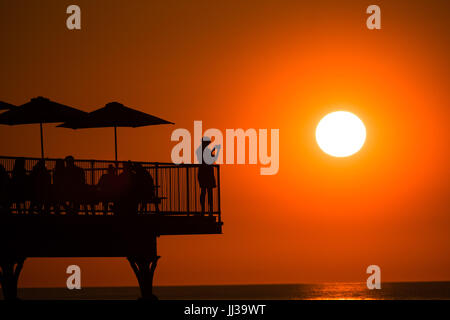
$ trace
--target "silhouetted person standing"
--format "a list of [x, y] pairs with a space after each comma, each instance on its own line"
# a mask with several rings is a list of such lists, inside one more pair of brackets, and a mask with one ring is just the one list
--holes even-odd
[[200, 188], [201, 188], [200, 199], [202, 214], [206, 213], [205, 212], [206, 192], [208, 195], [208, 199], [209, 211], [211, 215], [213, 212], [213, 190], [216, 186], [213, 163], [217, 160], [221, 145], [217, 145], [217, 153], [215, 147], [212, 151], [208, 146], [210, 145], [211, 141], [209, 137], [203, 137], [201, 146], [196, 150], [197, 158], [200, 163], [201, 163], [198, 170], [198, 180]]
[[114, 202], [118, 194], [118, 177], [116, 174], [116, 169], [111, 163], [108, 167], [107, 173], [103, 174], [98, 182], [97, 189], [102, 200], [103, 212], [105, 214], [107, 214], [109, 210], [109, 203]]
[[25, 202], [28, 196], [28, 191], [29, 187], [28, 182], [28, 176], [26, 172], [25, 165], [25, 158], [16, 158], [14, 166], [12, 173], [11, 181], [11, 185], [12, 201], [16, 204], [16, 208], [18, 213], [25, 213]]

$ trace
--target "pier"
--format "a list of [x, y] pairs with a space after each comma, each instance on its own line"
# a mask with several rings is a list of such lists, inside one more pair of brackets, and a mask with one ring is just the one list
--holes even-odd
[[[143, 162], [131, 162], [141, 166], [150, 174], [154, 182], [154, 190], [149, 198], [139, 196], [130, 200], [130, 195], [126, 197], [132, 204], [126, 212], [117, 210], [117, 204], [125, 199], [120, 195], [107, 199], [95, 189], [101, 177], [112, 166], [116, 168], [118, 176], [123, 170], [123, 162], [102, 160], [75, 160], [76, 166], [84, 170], [87, 191], [75, 197], [67, 193], [55, 192], [53, 174], [57, 159], [44, 159], [46, 169], [51, 174], [51, 188], [37, 199], [32, 192], [25, 191], [24, 196], [19, 200], [16, 195], [2, 195], [0, 217], [0, 266], [1, 270], [0, 279], [5, 299], [12, 300], [17, 298], [17, 283], [26, 259], [37, 257], [123, 257], [128, 260], [137, 278], [143, 299], [156, 299], [152, 292], [154, 273], [158, 262], [157, 241], [159, 236], [209, 234], [222, 234], [222, 224], [220, 205], [220, 169], [218, 165], [212, 165], [217, 186], [213, 190], [213, 204], [203, 211], [200, 202], [200, 189], [197, 179], [199, 165], [176, 165], [169, 163]], [[11, 178], [16, 157], [0, 157], [0, 163]], [[28, 175], [41, 158], [24, 158], [26, 171]], [[69, 202], [76, 202], [77, 206], [68, 206]]]

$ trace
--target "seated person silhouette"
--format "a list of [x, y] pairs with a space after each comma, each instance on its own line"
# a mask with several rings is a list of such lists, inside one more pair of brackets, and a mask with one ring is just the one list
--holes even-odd
[[125, 216], [135, 214], [137, 211], [136, 178], [131, 161], [123, 162], [123, 168], [122, 172], [118, 177], [118, 198], [115, 204], [115, 208], [114, 213], [120, 215]]
[[51, 176], [45, 165], [45, 161], [41, 158], [36, 164], [31, 171], [29, 179], [30, 183], [30, 190], [31, 202], [30, 207], [28, 211], [30, 213], [42, 213], [43, 211], [48, 212], [49, 208], [49, 195], [51, 184]]
[[106, 215], [109, 211], [109, 207], [110, 203], [114, 202], [118, 194], [118, 177], [116, 173], [116, 169], [111, 163], [108, 167], [107, 172], [101, 176], [99, 181], [97, 185], [97, 188], [99, 195], [102, 200], [103, 213]]
[[11, 182], [11, 199], [14, 204], [15, 202], [17, 213], [22, 214], [20, 213], [25, 213], [25, 203], [29, 195], [29, 178], [26, 172], [25, 165], [25, 158], [16, 158], [14, 166], [12, 173]]
[[136, 185], [136, 194], [138, 198], [139, 202], [139, 213], [148, 213], [147, 207], [152, 201], [155, 205], [155, 211], [159, 213], [159, 208], [157, 203], [155, 203], [155, 190], [153, 177], [151, 175], [140, 163], [134, 163], [134, 169], [136, 177], [135, 179]]
[[8, 174], [6, 170], [3, 165], [0, 164], [0, 215], [7, 213], [9, 213], [10, 202], [9, 199], [9, 195], [10, 179]]
[[211, 165], [217, 160], [218, 156], [221, 146], [219, 144], [212, 150], [208, 147], [211, 143], [211, 139], [208, 137], [203, 137], [201, 146], [198, 147], [196, 151], [197, 158], [200, 164], [197, 177], [201, 189], [200, 196], [200, 201], [202, 213], [203, 215], [205, 212], [206, 193], [208, 194], [208, 198], [209, 212], [211, 216], [213, 212], [213, 188], [216, 188], [216, 184], [214, 172], [214, 167]]
[[55, 167], [53, 171], [53, 183], [51, 189], [51, 195], [53, 207], [56, 214], [59, 214], [61, 211], [61, 207], [65, 205], [65, 200], [67, 196], [65, 193], [65, 164], [63, 159], [57, 159], [55, 163]]
[[69, 203], [67, 209], [68, 213], [76, 214], [80, 209], [80, 203], [83, 202], [85, 194], [85, 174], [83, 169], [75, 165], [73, 156], [67, 156], [65, 159], [66, 167], [64, 171], [64, 181], [65, 191], [69, 200]]

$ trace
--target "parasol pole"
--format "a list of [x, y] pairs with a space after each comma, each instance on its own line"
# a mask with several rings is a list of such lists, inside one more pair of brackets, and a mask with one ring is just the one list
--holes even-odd
[[41, 121], [40, 124], [40, 131], [41, 147], [41, 158], [44, 159], [44, 153], [43, 138], [43, 125]]
[[114, 126], [114, 130], [115, 144], [115, 160], [117, 163], [117, 126]]

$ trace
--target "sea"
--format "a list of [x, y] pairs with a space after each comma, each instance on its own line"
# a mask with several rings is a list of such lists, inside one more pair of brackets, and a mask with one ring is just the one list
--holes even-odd
[[[366, 283], [341, 283], [301, 284], [240, 285], [200, 286], [160, 286], [154, 287], [153, 293], [161, 300], [450, 300], [450, 281], [448, 282], [402, 282], [382, 283], [381, 289], [368, 290]], [[135, 300], [139, 298], [140, 292], [138, 287], [87, 287], [77, 290], [70, 290], [66, 288], [19, 288], [18, 294], [20, 299], [27, 300]]]

